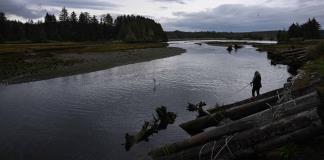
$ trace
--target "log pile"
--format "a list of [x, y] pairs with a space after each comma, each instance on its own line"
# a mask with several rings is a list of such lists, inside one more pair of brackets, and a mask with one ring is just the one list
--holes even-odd
[[[237, 120], [264, 110], [268, 109], [270, 106], [275, 105], [284, 97], [286, 96], [286, 88], [282, 88], [264, 94], [255, 98], [245, 100], [232, 104], [222, 106], [207, 110], [209, 114], [204, 116], [200, 116], [196, 119], [191, 121], [180, 124], [180, 127], [192, 136], [203, 132], [207, 128], [219, 125], [224, 119]], [[313, 90], [311, 86], [309, 86], [296, 90], [291, 91], [292, 97], [298, 97]], [[300, 101], [296, 101], [297, 103]]]
[[[206, 159], [229, 160], [238, 157], [248, 157], [256, 153], [265, 152], [281, 146], [289, 142], [303, 140], [323, 133], [324, 108], [322, 100], [323, 96], [321, 96], [315, 91], [296, 98], [278, 104], [268, 105], [268, 108], [258, 109], [259, 106], [255, 108], [250, 104], [241, 104], [235, 107], [233, 106], [226, 110], [223, 116], [232, 118], [232, 121], [225, 123], [219, 123], [223, 120], [214, 119], [214, 127], [202, 132], [195, 134], [191, 137], [182, 141], [171, 144], [152, 150], [149, 154], [153, 159], [157, 159], [194, 160], [198, 159], [202, 160]], [[263, 101], [270, 101], [275, 98], [270, 95], [270, 97], [252, 102], [255, 104], [261, 103]], [[236, 115], [242, 111], [242, 117]], [[200, 124], [205, 125], [206, 120]]]

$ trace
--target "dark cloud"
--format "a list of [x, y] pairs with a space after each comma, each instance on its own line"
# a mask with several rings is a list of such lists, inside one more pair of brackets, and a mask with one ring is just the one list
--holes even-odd
[[[64, 6], [71, 8], [89, 9], [102, 10], [110, 9], [114, 8], [119, 7], [119, 5], [109, 2], [102, 0], [48, 0], [43, 4], [46, 5], [61, 7]], [[32, 1], [35, 3], [35, 0], [29, 0]], [[44, 2], [45, 1], [39, 0], [40, 2]]]
[[26, 18], [35, 19], [35, 18], [39, 18], [41, 14], [45, 13], [47, 11], [40, 9], [33, 9], [27, 8], [26, 4], [17, 2], [18, 1], [8, 0], [1, 0], [1, 6], [0, 11], [4, 12], [7, 14], [9, 14], [19, 16]]
[[178, 12], [172, 14], [178, 17], [174, 19], [170, 19], [164, 23], [165, 28], [169, 28], [172, 29], [176, 28], [184, 30], [198, 31], [203, 30], [228, 31], [234, 31], [232, 32], [243, 31], [253, 31], [272, 30], [276, 30], [286, 28], [293, 22], [299, 22], [301, 23], [305, 21], [309, 18], [315, 17], [319, 20], [321, 24], [324, 24], [324, 12], [323, 14], [324, 3], [318, 3], [315, 5], [307, 5], [296, 7], [279, 7], [249, 6], [236, 4], [232, 5], [222, 5], [216, 8], [209, 10], [201, 12], [192, 13]]
[[29, 19], [34, 19], [42, 17], [47, 12], [55, 12], [59, 11], [50, 7], [58, 8], [56, 7], [62, 7], [64, 6], [68, 8], [79, 9], [88, 9], [101, 10], [112, 9], [120, 6], [117, 5], [106, 1], [100, 0], [91, 0], [93, 1], [85, 0], [45, 0], [47, 1], [41, 0], [1, 0], [1, 11], [6, 12], [4, 13], [14, 15]]

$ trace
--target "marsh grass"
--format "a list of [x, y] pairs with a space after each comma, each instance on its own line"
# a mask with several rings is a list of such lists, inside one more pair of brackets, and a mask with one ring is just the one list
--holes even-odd
[[310, 44], [296, 43], [288, 43], [284, 44], [258, 44], [252, 45], [257, 48], [258, 51], [265, 51], [270, 52], [274, 54], [279, 54], [284, 51], [288, 50], [292, 48], [298, 49], [299, 48], [306, 48], [310, 46]]
[[58, 42], [56, 43], [34, 43], [18, 44], [12, 43], [14, 44], [0, 44], [0, 54], [11, 53], [20, 53], [43, 52], [53, 51], [58, 52], [76, 52], [80, 53], [89, 52], [106, 52], [115, 51], [126, 50], [135, 49], [154, 48], [165, 47], [169, 45], [166, 43], [134, 43], [112, 42], [90, 42], [86, 43], [86, 42], [81, 43], [69, 42]]
[[312, 58], [315, 59], [318, 57], [320, 57], [324, 55], [324, 42], [322, 41], [320, 42], [316, 45], [309, 47], [309, 52]]
[[[82, 43], [68, 42], [61, 42], [59, 43], [31, 43], [19, 44], [15, 43], [9, 44], [0, 44], [0, 82], [7, 83], [14, 83], [27, 81], [31, 81], [39, 79], [45, 79], [68, 75], [83, 73], [110, 68], [114, 66], [139, 62], [179, 54], [180, 51], [176, 49], [165, 49], [169, 45], [166, 43], [134, 43], [112, 42], [86, 42]], [[149, 48], [157, 48], [152, 52], [140, 49], [147, 49]]]

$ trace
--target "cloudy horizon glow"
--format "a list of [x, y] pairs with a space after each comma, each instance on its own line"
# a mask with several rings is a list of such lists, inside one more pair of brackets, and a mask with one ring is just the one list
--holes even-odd
[[41, 19], [48, 12], [57, 15], [63, 6], [67, 7], [69, 12], [76, 11], [77, 13], [84, 12], [89, 12], [90, 14], [99, 16], [106, 13], [109, 13], [115, 16], [123, 14], [131, 14], [140, 15], [152, 18], [161, 23], [165, 31], [179, 30], [186, 31], [201, 31], [234, 32], [259, 31], [286, 29], [293, 22], [303, 23], [309, 18], [315, 17], [321, 24], [324, 24], [324, 1], [320, 0], [260, 0], [256, 1], [248, 0], [135, 0], [121, 0], [117, 1], [109, 0], [20, 0], [0, 0], [0, 11], [5, 12], [9, 19], [17, 19], [21, 20], [34, 19]]

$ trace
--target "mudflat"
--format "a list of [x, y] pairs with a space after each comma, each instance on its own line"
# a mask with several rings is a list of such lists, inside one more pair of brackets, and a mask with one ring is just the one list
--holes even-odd
[[18, 83], [34, 81], [72, 75], [85, 73], [107, 69], [117, 66], [146, 61], [178, 55], [186, 51], [180, 48], [170, 47], [165, 43], [134, 43], [110, 42], [108, 43], [58, 43], [36, 44], [0, 44], [0, 81], [3, 83]]

